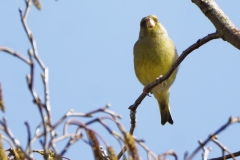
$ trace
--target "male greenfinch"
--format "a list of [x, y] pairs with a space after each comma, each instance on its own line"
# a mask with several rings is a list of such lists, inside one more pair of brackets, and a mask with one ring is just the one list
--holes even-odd
[[[139, 37], [137, 41], [134, 46], [134, 67], [136, 75], [138, 79], [145, 87], [154, 81], [160, 76], [164, 75], [171, 67], [178, 57], [177, 52], [174, 45], [172, 41], [168, 36], [166, 29], [160, 23], [155, 15], [152, 15], [145, 17], [141, 20], [140, 25], [140, 30]], [[161, 124], [163, 125], [167, 122], [173, 125], [173, 120], [171, 114], [169, 102], [170, 87], [173, 83], [176, 77], [177, 68], [169, 78], [169, 79], [155, 87], [152, 91], [153, 95], [157, 99], [160, 111], [161, 119]]]

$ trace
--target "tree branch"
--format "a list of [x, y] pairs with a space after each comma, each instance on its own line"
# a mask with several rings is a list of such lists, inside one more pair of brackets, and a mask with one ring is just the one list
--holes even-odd
[[0, 46], [0, 51], [2, 51], [8, 53], [9, 53], [14, 56], [20, 59], [29, 65], [31, 64], [30, 60], [26, 58], [20, 54], [13, 50], [9, 48]]
[[231, 117], [230, 117], [227, 123], [225, 124], [212, 134], [210, 134], [208, 138], [203, 142], [202, 141], [201, 145], [196, 148], [190, 156], [185, 159], [187, 160], [191, 160], [202, 147], [203, 146], [204, 146], [214, 137], [224, 130], [229, 126], [234, 123], [240, 122], [240, 117], [235, 118]]
[[[240, 151], [236, 152], [231, 154], [225, 155], [225, 158], [228, 159], [232, 158], [232, 154], [234, 157], [240, 156]], [[222, 160], [223, 158], [224, 157], [216, 157], [218, 158], [207, 159], [210, 160]]]
[[215, 0], [192, 0], [192, 2], [196, 4], [205, 15], [213, 24], [215, 27], [217, 31], [217, 33], [223, 40], [228, 42], [237, 48], [240, 49], [240, 30], [237, 28], [235, 26], [227, 16], [214, 1]]

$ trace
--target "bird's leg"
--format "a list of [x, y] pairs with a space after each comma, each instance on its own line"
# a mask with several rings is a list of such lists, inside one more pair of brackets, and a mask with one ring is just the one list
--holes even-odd
[[153, 94], [152, 93], [151, 91], [149, 92], [147, 88], [149, 87], [147, 86], [146, 85], [143, 89], [143, 94], [144, 92], [147, 96], [151, 97], [149, 93]]
[[161, 75], [160, 76], [156, 78], [156, 80], [159, 86], [160, 85], [162, 87], [166, 86], [167, 84], [167, 82], [165, 81], [161, 83], [160, 82], [160, 78], [164, 76]]

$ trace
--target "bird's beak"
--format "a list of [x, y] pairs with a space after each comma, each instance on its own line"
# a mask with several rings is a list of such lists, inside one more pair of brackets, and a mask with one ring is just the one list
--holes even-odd
[[153, 19], [148, 17], [147, 16], [146, 22], [146, 26], [147, 28], [152, 27], [156, 26], [155, 25], [155, 23]]

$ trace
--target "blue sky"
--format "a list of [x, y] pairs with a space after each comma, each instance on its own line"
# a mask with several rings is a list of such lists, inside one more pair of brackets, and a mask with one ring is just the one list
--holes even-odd
[[[132, 104], [141, 93], [143, 88], [135, 76], [133, 65], [133, 46], [138, 37], [140, 19], [148, 15], [155, 14], [167, 30], [170, 37], [174, 42], [179, 54], [188, 47], [199, 39], [215, 31], [214, 26], [191, 1], [158, 1], [154, 0], [142, 1], [69, 1], [57, 0], [59, 1], [41, 1], [44, 10], [39, 11], [32, 5], [27, 22], [36, 40], [40, 57], [49, 69], [50, 77], [50, 93], [52, 114], [54, 123], [70, 109], [80, 112], [87, 112], [111, 103], [111, 110], [123, 116], [121, 122], [128, 131], [130, 124], [128, 107]], [[134, 134], [137, 138], [146, 140], [146, 145], [158, 155], [171, 149], [175, 150], [181, 160], [185, 151], [192, 152], [198, 145], [198, 139], [205, 139], [227, 121], [230, 116], [239, 116], [240, 90], [239, 80], [240, 56], [238, 50], [225, 41], [219, 39], [210, 42], [191, 53], [181, 64], [176, 80], [171, 89], [170, 101], [174, 125], [161, 126], [159, 111], [156, 100], [152, 97], [146, 97], [137, 110], [137, 124]], [[32, 98], [28, 90], [25, 77], [29, 72], [29, 67], [21, 61], [1, 51], [0, 56], [0, 80], [3, 90], [3, 96], [6, 108], [6, 113], [0, 115], [6, 117], [9, 125], [15, 136], [25, 148], [27, 140], [27, 134], [24, 122], [29, 121], [33, 133], [40, 120], [40, 116], [36, 107], [32, 102]], [[25, 8], [24, 1], [17, 1], [9, 0], [1, 2], [0, 11], [0, 46], [9, 47], [26, 56], [30, 45], [21, 23], [18, 8]], [[240, 151], [236, 141], [240, 134], [239, 125], [234, 125], [219, 135], [219, 140], [233, 152]], [[93, 159], [91, 148], [81, 141], [71, 147], [65, 156], [73, 160], [83, 157], [87, 159]], [[216, 1], [236, 26], [240, 26], [239, 16], [238, 16], [240, 1], [227, 1]], [[98, 123], [90, 126], [106, 137], [107, 141], [114, 147], [117, 153], [121, 150], [115, 141]], [[36, 68], [35, 87], [40, 96], [44, 97], [40, 68]], [[210, 142], [207, 146], [214, 148], [208, 157], [216, 157], [221, 155], [221, 150]], [[142, 159], [146, 159], [146, 153], [139, 146], [139, 151]], [[66, 141], [58, 145], [59, 152]], [[41, 149], [37, 141], [34, 149]], [[108, 122], [110, 126], [117, 130], [112, 123]], [[56, 129], [62, 134], [62, 127]], [[80, 117], [81, 121], [89, 121]], [[199, 153], [196, 159], [201, 159]], [[36, 155], [37, 160], [41, 158]], [[74, 127], [70, 129], [74, 131]]]

